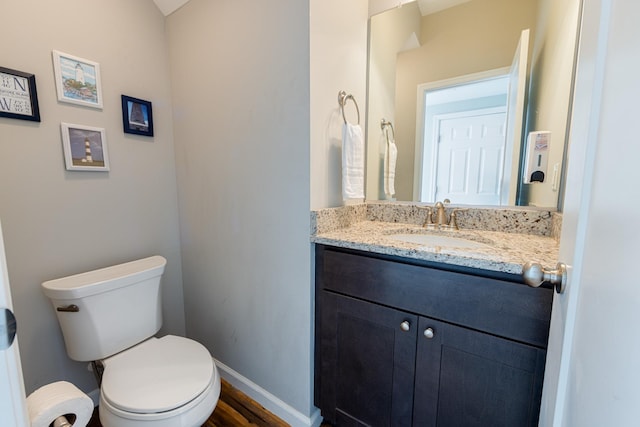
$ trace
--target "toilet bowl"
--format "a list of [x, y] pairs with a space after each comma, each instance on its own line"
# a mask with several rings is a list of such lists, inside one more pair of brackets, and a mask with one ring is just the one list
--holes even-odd
[[135, 427], [142, 423], [156, 427], [201, 426], [210, 415], [217, 402], [220, 391], [220, 380], [217, 369], [208, 352], [200, 343], [181, 337], [168, 335], [161, 338], [152, 338], [128, 350], [104, 360], [100, 402], [100, 419], [104, 427], [110, 426]]
[[103, 369], [101, 374], [99, 416], [103, 427], [200, 427], [214, 410], [220, 394], [220, 376], [209, 352], [202, 344], [190, 339], [172, 335], [155, 338], [161, 324], [160, 297], [160, 281], [166, 262], [163, 257], [155, 256], [42, 283], [44, 293], [51, 299], [61, 327], [68, 355], [74, 360], [98, 362]]

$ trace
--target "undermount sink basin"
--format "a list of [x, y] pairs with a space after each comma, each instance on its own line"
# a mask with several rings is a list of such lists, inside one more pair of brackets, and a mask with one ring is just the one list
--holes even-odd
[[398, 234], [387, 235], [388, 238], [398, 241], [417, 244], [422, 246], [441, 247], [474, 248], [488, 247], [486, 244], [460, 237], [456, 237], [444, 235], [432, 234], [418, 234], [400, 233]]

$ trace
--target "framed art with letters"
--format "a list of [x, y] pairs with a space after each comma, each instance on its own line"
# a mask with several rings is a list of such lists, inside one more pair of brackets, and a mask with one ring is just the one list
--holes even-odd
[[35, 75], [7, 68], [0, 67], [0, 117], [4, 117], [16, 119], [40, 122], [40, 117], [37, 94]]

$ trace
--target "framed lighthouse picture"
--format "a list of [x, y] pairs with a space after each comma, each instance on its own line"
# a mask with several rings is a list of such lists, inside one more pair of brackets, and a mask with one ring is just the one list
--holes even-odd
[[62, 137], [66, 169], [77, 171], [109, 171], [109, 161], [105, 129], [95, 127], [65, 123], [63, 122], [61, 126]]
[[152, 103], [148, 101], [124, 95], [121, 95], [123, 126], [124, 133], [134, 134], [152, 137], [154, 135], [153, 124]]
[[54, 50], [52, 50], [55, 79], [58, 101], [102, 109], [103, 105], [102, 93], [100, 77], [100, 67], [98, 63]]

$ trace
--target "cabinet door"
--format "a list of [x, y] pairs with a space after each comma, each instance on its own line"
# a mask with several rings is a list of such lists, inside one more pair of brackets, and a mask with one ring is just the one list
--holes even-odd
[[329, 292], [322, 291], [322, 301], [320, 339], [322, 387], [320, 393], [320, 405], [324, 418], [341, 426], [411, 426], [415, 361], [415, 345], [418, 317], [400, 311]]
[[[418, 336], [414, 409], [414, 425], [423, 427], [430, 426], [444, 427], [449, 426], [490, 426], [494, 427], [537, 426], [541, 396], [545, 357], [545, 352], [538, 348], [427, 318], [420, 318]], [[424, 333], [430, 327], [434, 337], [428, 338]]]

